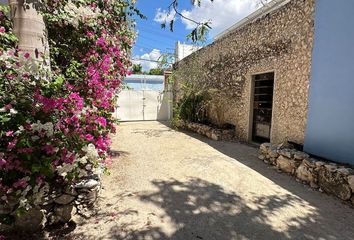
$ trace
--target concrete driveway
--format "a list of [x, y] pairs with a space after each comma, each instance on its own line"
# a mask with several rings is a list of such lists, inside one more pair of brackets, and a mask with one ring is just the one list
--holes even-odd
[[354, 239], [354, 210], [333, 197], [313, 190], [285, 174], [276, 171], [257, 159], [257, 149], [252, 147], [235, 143], [212, 141], [194, 134], [175, 131], [161, 123], [155, 122], [121, 123], [113, 145], [116, 156], [111, 171], [111, 175], [104, 178], [105, 188], [102, 192], [97, 215], [91, 219], [78, 222], [76, 228], [70, 235], [70, 239], [119, 239], [134, 240], [165, 239], [188, 240], [275, 239]]

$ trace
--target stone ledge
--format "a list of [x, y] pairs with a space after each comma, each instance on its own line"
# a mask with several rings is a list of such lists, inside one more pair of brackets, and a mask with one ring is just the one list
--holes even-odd
[[180, 128], [194, 132], [207, 137], [208, 138], [217, 141], [229, 141], [235, 138], [235, 130], [233, 129], [221, 129], [213, 127], [208, 125], [197, 123], [186, 121], [180, 121], [177, 125], [178, 128]]
[[309, 184], [313, 188], [318, 189], [327, 193], [334, 195], [344, 201], [347, 201], [354, 205], [354, 169], [347, 166], [342, 165], [330, 162], [319, 161], [319, 160], [312, 158], [307, 154], [296, 150], [284, 147], [281, 145], [272, 145], [269, 143], [265, 143], [260, 146], [259, 153], [259, 159], [268, 164], [274, 165], [280, 170], [294, 176], [305, 184]]
[[0, 206], [0, 214], [11, 214], [15, 216], [15, 220], [14, 224], [10, 226], [0, 224], [0, 232], [11, 232], [15, 231], [30, 232], [35, 232], [39, 231], [45, 227], [48, 226], [61, 223], [63, 224], [69, 222], [73, 216], [77, 214], [83, 217], [88, 218], [92, 216], [94, 206], [97, 200], [101, 187], [101, 176], [95, 174], [86, 178], [74, 185], [63, 187], [54, 187], [47, 192], [36, 206], [23, 215], [17, 217], [14, 211], [17, 204], [16, 200], [14, 200], [15, 204], [4, 206]]

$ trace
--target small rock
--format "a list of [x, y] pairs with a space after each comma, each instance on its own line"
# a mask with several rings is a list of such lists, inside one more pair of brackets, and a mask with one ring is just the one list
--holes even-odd
[[85, 167], [85, 169], [89, 171], [93, 169], [93, 168], [92, 164], [87, 164]]
[[258, 159], [262, 160], [262, 161], [266, 159], [266, 156], [262, 154], [261, 153], [258, 157]]
[[315, 159], [315, 163], [316, 167], [317, 168], [321, 167], [325, 165], [325, 163], [321, 161], [316, 161]]
[[325, 192], [334, 194], [335, 195], [341, 199], [346, 201], [350, 199], [351, 197], [351, 189], [344, 176], [335, 171], [334, 172], [332, 167], [328, 167], [331, 166], [327, 164], [325, 168], [321, 168], [318, 173], [318, 181], [319, 185]]
[[354, 193], [354, 175], [351, 175], [347, 177], [349, 185], [353, 193]]
[[294, 159], [297, 160], [301, 160], [308, 159], [309, 157], [309, 155], [303, 152], [297, 151], [294, 153]]
[[269, 153], [269, 158], [278, 158], [279, 156], [279, 154], [276, 148], [275, 147], [271, 147], [269, 150], [268, 155]]
[[302, 163], [303, 164], [307, 167], [311, 168], [315, 168], [316, 166], [316, 160], [312, 159], [304, 159]]
[[278, 150], [278, 153], [283, 156], [290, 159], [293, 158], [294, 155], [293, 151], [292, 151], [289, 149], [280, 149], [282, 150]]
[[337, 171], [338, 172], [343, 175], [346, 176], [351, 175], [349, 174], [353, 174], [353, 170], [349, 168], [338, 168]]
[[288, 142], [284, 142], [278, 145], [277, 146], [278, 151], [279, 150], [283, 149], [287, 149], [285, 148], [289, 149], [293, 147], [293, 145], [292, 145]]
[[220, 135], [216, 133], [212, 133], [211, 135], [211, 139], [217, 141], [221, 140], [220, 139]]
[[89, 206], [93, 205], [96, 201], [98, 196], [98, 190], [94, 190], [96, 191], [92, 191], [86, 195], [85, 201]]
[[269, 143], [264, 143], [260, 145], [260, 151], [263, 153], [267, 153], [269, 148], [271, 147], [271, 144]]
[[283, 171], [291, 174], [295, 173], [296, 168], [297, 168], [295, 160], [290, 159], [281, 155], [277, 160], [277, 167]]
[[93, 216], [92, 215], [96, 214], [94, 212], [89, 210], [88, 208], [81, 205], [82, 206], [78, 206], [77, 211], [78, 214], [85, 218], [89, 218]]
[[303, 163], [297, 168], [296, 173], [296, 177], [301, 180], [306, 182], [307, 183], [312, 183], [316, 181], [316, 176], [314, 176], [313, 171], [309, 168]]
[[75, 185], [75, 188], [89, 188], [87, 189], [93, 188], [101, 184], [97, 181], [92, 179], [87, 179], [89, 180], [84, 180]]
[[328, 164], [324, 165], [325, 169], [330, 172], [335, 172], [338, 168], [336, 165], [332, 164]]
[[66, 223], [70, 221], [73, 215], [76, 211], [76, 210], [73, 205], [63, 205], [55, 207], [54, 212], [58, 222]]
[[81, 194], [79, 195], [78, 196], [79, 201], [80, 199], [84, 199], [85, 197], [85, 195]]
[[38, 208], [32, 208], [27, 212], [22, 215], [16, 217], [15, 223], [15, 227], [20, 230], [26, 232], [35, 232], [41, 230], [44, 226], [46, 222], [44, 211]]
[[64, 191], [64, 193], [70, 195], [75, 196], [79, 195], [78, 194], [74, 187], [71, 186], [67, 187]]
[[273, 157], [268, 160], [270, 160], [270, 164], [275, 165], [276, 165], [276, 159], [278, 158], [273, 158]]
[[75, 198], [76, 197], [71, 195], [65, 194], [64, 194], [60, 196], [55, 199], [54, 202], [58, 204], [65, 205], [71, 203]]

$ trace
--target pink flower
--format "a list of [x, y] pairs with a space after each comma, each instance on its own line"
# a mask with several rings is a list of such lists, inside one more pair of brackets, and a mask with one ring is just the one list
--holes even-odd
[[5, 33], [6, 29], [4, 27], [0, 27], [0, 33]]
[[26, 180], [22, 179], [20, 179], [12, 185], [14, 186], [12, 187], [17, 188], [23, 188], [27, 187], [28, 184]]
[[106, 127], [107, 123], [105, 118], [103, 117], [98, 117], [96, 120], [97, 123], [103, 127]]
[[87, 139], [85, 140], [92, 141], [94, 140], [94, 137], [90, 134], [86, 134], [85, 138]]
[[0, 159], [0, 167], [4, 166], [5, 164], [6, 166], [7, 161], [4, 159]]
[[42, 185], [44, 181], [45, 177], [43, 176], [39, 176], [36, 178], [36, 182], [38, 185]]
[[95, 36], [94, 35], [94, 33], [90, 32], [88, 32], [85, 34], [89, 37]]
[[25, 53], [24, 56], [27, 60], [30, 56], [30, 54], [29, 53]]
[[12, 105], [10, 104], [6, 105], [5, 104], [5, 109], [8, 110], [12, 109]]
[[31, 148], [21, 148], [17, 150], [18, 153], [22, 153], [29, 154], [33, 152], [33, 149]]
[[7, 146], [8, 150], [9, 150], [13, 149], [16, 145], [18, 140], [16, 139], [14, 139], [14, 140], [8, 143], [8, 148]]
[[13, 131], [9, 131], [7, 132], [6, 133], [7, 138], [8, 137], [13, 136]]
[[106, 44], [106, 42], [104, 38], [102, 37], [100, 37], [96, 42], [96, 46], [100, 46], [104, 47]]
[[99, 138], [95, 143], [96, 147], [101, 150], [106, 151], [107, 149], [107, 144], [105, 140], [101, 137], [99, 137]]
[[56, 153], [54, 152], [56, 152], [54, 147], [52, 145], [48, 144], [44, 146], [43, 145], [42, 150], [44, 150], [48, 155], [52, 155]]

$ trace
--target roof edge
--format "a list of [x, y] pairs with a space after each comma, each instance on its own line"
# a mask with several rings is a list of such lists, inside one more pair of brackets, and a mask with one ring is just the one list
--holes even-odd
[[249, 15], [241, 20], [237, 22], [237, 23], [215, 36], [214, 41], [218, 40], [222, 38], [229, 33], [233, 31], [241, 28], [257, 19], [278, 9], [290, 2], [292, 0], [273, 0]]

